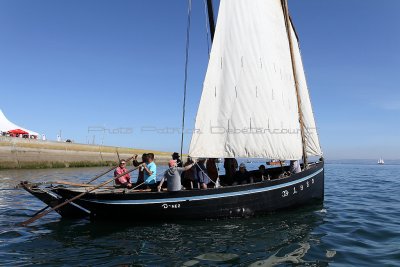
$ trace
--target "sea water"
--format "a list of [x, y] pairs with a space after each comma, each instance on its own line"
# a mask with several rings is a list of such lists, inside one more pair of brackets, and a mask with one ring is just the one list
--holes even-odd
[[[84, 182], [102, 172], [104, 168], [58, 169], [38, 170], [8, 170], [0, 171], [0, 266], [22, 266], [34, 264], [43, 266], [217, 266], [400, 266], [400, 165], [378, 165], [374, 162], [343, 162], [349, 164], [325, 164], [325, 200], [323, 204], [310, 206], [288, 211], [277, 212], [261, 217], [237, 219], [141, 223], [129, 222], [92, 222], [85, 220], [71, 220], [61, 219], [57, 213], [53, 212], [28, 227], [20, 227], [15, 224], [27, 219], [46, 205], [21, 189], [14, 189], [20, 180], [37, 181], [63, 180]], [[255, 168], [260, 164], [256, 162], [247, 165]], [[159, 167], [160, 175], [165, 167]]]

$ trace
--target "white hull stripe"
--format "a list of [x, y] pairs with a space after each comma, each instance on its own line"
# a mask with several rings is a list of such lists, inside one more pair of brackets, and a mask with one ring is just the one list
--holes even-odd
[[322, 168], [316, 172], [305, 177], [299, 180], [291, 182], [273, 186], [257, 189], [252, 189], [243, 191], [224, 193], [209, 195], [197, 196], [174, 198], [155, 199], [137, 200], [89, 200], [81, 199], [84, 201], [95, 203], [107, 204], [114, 205], [135, 205], [148, 204], [171, 203], [189, 201], [209, 200], [210, 199], [222, 198], [238, 196], [252, 194], [260, 193], [269, 191], [294, 185], [305, 181], [321, 173], [324, 169]]
[[[75, 207], [82, 210], [87, 213], [90, 214], [90, 211], [78, 205], [73, 202], [70, 202], [72, 203], [68, 203]], [[54, 193], [50, 191], [44, 191], [51, 196], [56, 199], [60, 199], [61, 197]]]

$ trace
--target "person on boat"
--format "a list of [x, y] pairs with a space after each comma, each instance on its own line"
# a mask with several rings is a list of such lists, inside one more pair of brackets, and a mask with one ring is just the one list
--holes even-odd
[[300, 164], [298, 160], [291, 160], [290, 163], [289, 172], [292, 174], [300, 173], [301, 171], [301, 169]]
[[[144, 183], [144, 168], [142, 165], [138, 170], [138, 178], [136, 183], [135, 186], [138, 186], [137, 189], [143, 189], [146, 187], [145, 185], [139, 186]], [[135, 157], [133, 161], [133, 165], [136, 167], [143, 164], [143, 163], [147, 162], [147, 160], [148, 154], [144, 153], [141, 158], [142, 160], [140, 163], [137, 159], [137, 155], [135, 155]]]
[[157, 171], [157, 167], [155, 163], [154, 162], [154, 154], [152, 153], [148, 153], [147, 155], [146, 162], [143, 164], [144, 168], [144, 182], [147, 186], [149, 188], [153, 190], [156, 190], [156, 183]]
[[207, 172], [209, 177], [214, 183], [217, 182], [218, 177], [219, 177], [218, 173], [218, 169], [216, 163], [216, 158], [209, 158], [208, 160], [207, 158], [206, 166]]
[[180, 156], [179, 153], [175, 152], [172, 154], [172, 159], [176, 161], [177, 163], [177, 167], [182, 167], [183, 165], [183, 163], [181, 159], [180, 160]]
[[233, 183], [233, 179], [237, 170], [238, 166], [238, 163], [236, 159], [234, 158], [225, 158], [224, 162], [225, 174], [224, 180], [222, 182], [227, 185], [231, 185]]
[[234, 181], [232, 185], [239, 185], [251, 183], [253, 182], [253, 178], [250, 175], [246, 168], [246, 165], [243, 163], [241, 163], [239, 167], [239, 171], [236, 172], [234, 176]]
[[260, 165], [258, 170], [259, 171], [255, 173], [254, 178], [254, 182], [259, 182], [267, 180], [270, 180], [270, 177], [266, 170], [266, 169], [265, 165]]
[[181, 174], [183, 171], [187, 171], [191, 169], [195, 164], [195, 162], [191, 163], [191, 164], [184, 167], [178, 167], [177, 165], [177, 161], [172, 159], [169, 162], [169, 169], [165, 171], [164, 175], [160, 183], [157, 187], [158, 192], [160, 192], [163, 184], [166, 179], [167, 181], [167, 187], [168, 191], [179, 191], [182, 189], [181, 178]]
[[[120, 187], [131, 189], [132, 187], [131, 178], [129, 173], [115, 179], [115, 184]], [[126, 172], [127, 172], [126, 165], [126, 161], [122, 159], [123, 160], [120, 160], [119, 166], [115, 169], [114, 173], [114, 177], [116, 177]]]
[[[195, 181], [196, 176], [195, 171], [196, 173], [196, 168], [190, 168], [182, 173], [181, 175], [182, 179], [181, 182], [184, 188], [185, 187], [187, 189], [193, 189], [194, 185], [197, 185], [196, 179]], [[195, 163], [191, 157], [188, 157], [186, 163], [185, 161], [184, 167], [186, 167], [192, 164], [196, 164]]]
[[209, 178], [205, 164], [206, 159], [199, 159], [196, 165], [195, 174], [195, 179], [200, 186], [200, 189], [207, 189], [208, 182], [209, 184], [210, 182], [210, 178]]

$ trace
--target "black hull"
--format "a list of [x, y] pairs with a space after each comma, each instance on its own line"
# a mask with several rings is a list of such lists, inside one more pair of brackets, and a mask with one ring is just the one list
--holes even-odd
[[[90, 193], [75, 201], [75, 205], [69, 207], [68, 212], [58, 212], [64, 217], [80, 217], [89, 215], [82, 210], [88, 210], [92, 219], [117, 219], [141, 221], [147, 220], [211, 219], [216, 218], [245, 217], [268, 213], [277, 210], [293, 208], [315, 202], [322, 202], [324, 198], [324, 166], [321, 162], [314, 165], [309, 169], [286, 178], [265, 181], [260, 183], [203, 190], [188, 190], [176, 192], [145, 192], [107, 193]], [[64, 200], [69, 199], [80, 193], [63, 187], [51, 190]]]
[[[20, 183], [21, 187], [23, 188], [34, 196], [50, 207], [54, 207], [64, 202], [66, 200], [59, 195], [58, 195], [51, 191], [44, 190], [34, 185], [27, 183]], [[87, 217], [90, 215], [90, 211], [86, 210], [74, 203], [70, 203], [56, 210], [62, 217], [75, 219]]]

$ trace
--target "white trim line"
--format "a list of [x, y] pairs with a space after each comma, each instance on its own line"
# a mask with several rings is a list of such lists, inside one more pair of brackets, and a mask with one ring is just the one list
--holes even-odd
[[133, 205], [154, 204], [169, 203], [191, 201], [207, 200], [211, 199], [220, 198], [230, 197], [244, 195], [259, 193], [273, 190], [286, 187], [303, 182], [313, 177], [322, 172], [325, 169], [323, 168], [316, 172], [296, 181], [258, 189], [252, 189], [244, 191], [233, 192], [199, 196], [186, 197], [172, 198], [158, 199], [136, 200], [90, 200], [80, 199], [88, 202], [97, 203], [115, 205]]

